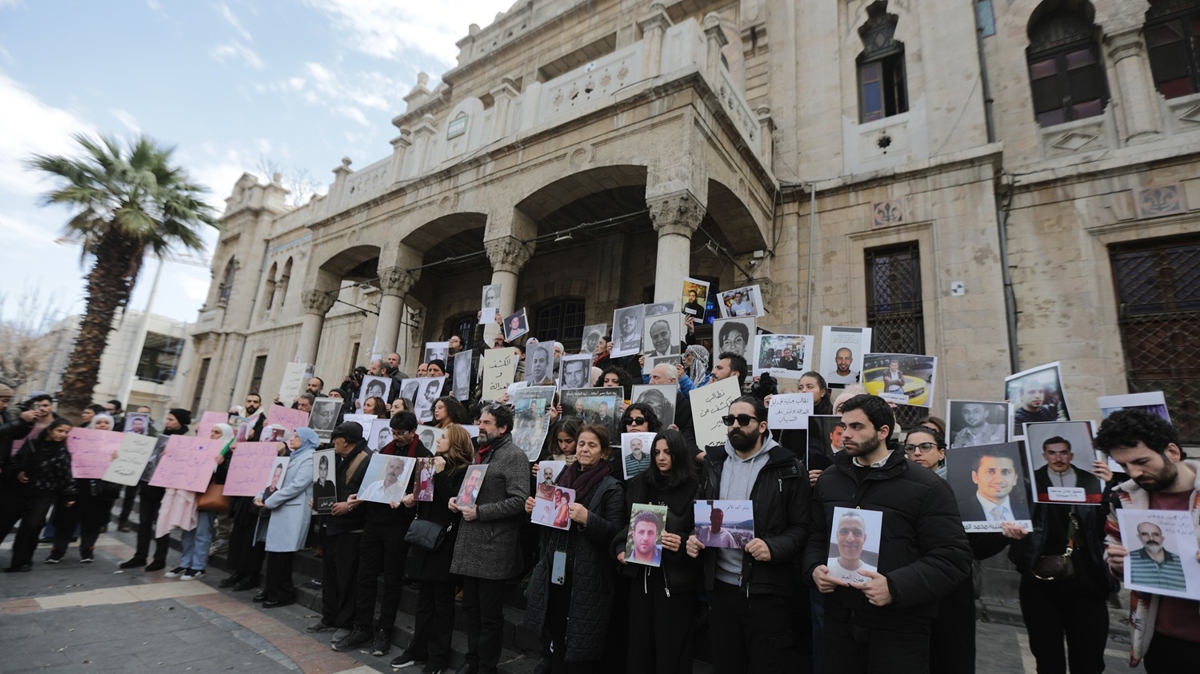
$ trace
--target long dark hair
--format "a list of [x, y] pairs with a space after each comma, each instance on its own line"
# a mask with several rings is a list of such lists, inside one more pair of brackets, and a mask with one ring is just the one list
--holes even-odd
[[645, 403], [639, 403], [630, 404], [626, 409], [621, 418], [621, 432], [624, 433], [628, 427], [631, 416], [631, 412], [635, 410], [641, 412], [647, 421], [645, 432], [652, 432], [656, 433], [660, 431], [662, 427], [661, 421], [651, 406]]
[[810, 377], [816, 379], [818, 386], [823, 393], [821, 400], [814, 400], [814, 414], [821, 415], [829, 415], [833, 414], [832, 402], [829, 387], [824, 377], [818, 371], [809, 371], [802, 374], [800, 378]]
[[[646, 471], [648, 478], [660, 489], [674, 487], [684, 483], [696, 475], [697, 469], [682, 433], [672, 429], [667, 429], [657, 433], [651, 445], [651, 468]], [[664, 477], [658, 470], [654, 459], [657, 449], [657, 443], [661, 440], [666, 441], [668, 451], [672, 460], [672, 468], [668, 475]]]
[[49, 433], [54, 429], [61, 426], [73, 427], [73, 424], [65, 418], [57, 417], [38, 434], [37, 439], [40, 443], [49, 442]]
[[454, 397], [450, 396], [438, 397], [434, 402], [434, 407], [439, 402], [443, 403], [450, 423], [464, 425], [472, 422], [464, 405]]
[[601, 374], [596, 380], [594, 384], [595, 387], [602, 387], [605, 376], [611, 373], [616, 375], [621, 386], [624, 390], [624, 394], [623, 399], [628, 400], [632, 395], [632, 389], [633, 381], [628, 371], [623, 368], [614, 365], [610, 365], [603, 370]]

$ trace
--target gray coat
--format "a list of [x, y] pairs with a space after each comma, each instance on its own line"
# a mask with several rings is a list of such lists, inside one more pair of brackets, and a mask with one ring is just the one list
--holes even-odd
[[463, 520], [459, 529], [450, 570], [452, 574], [495, 580], [514, 578], [524, 571], [520, 547], [520, 529], [526, 517], [524, 505], [530, 493], [530, 464], [525, 453], [512, 442], [510, 433], [496, 441], [482, 462], [489, 466], [481, 484], [477, 500], [478, 518], [473, 521]]
[[293, 453], [285, 474], [282, 487], [265, 499], [264, 504], [270, 516], [258, 518], [254, 542], [266, 541], [266, 552], [294, 552], [302, 549], [307, 536], [311, 517], [311, 511], [308, 504], [312, 497], [313, 469], [313, 450], [305, 445]]

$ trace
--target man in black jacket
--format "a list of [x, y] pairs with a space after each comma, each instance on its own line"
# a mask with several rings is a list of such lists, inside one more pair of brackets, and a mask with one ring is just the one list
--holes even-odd
[[[887, 443], [896, 425], [890, 406], [878, 396], [858, 395], [843, 403], [844, 448], [817, 480], [813, 497], [812, 522], [803, 568], [825, 597], [823, 674], [862, 674], [887, 669], [898, 674], [926, 674], [930, 669], [929, 632], [941, 596], [949, 592], [968, 576], [972, 555], [950, 486], [933, 472], [911, 467], [901, 452], [889, 449]], [[835, 507], [881, 511], [883, 526], [877, 571], [859, 571], [868, 580], [854, 585], [831, 576], [827, 564], [831, 523]]]
[[[793, 562], [804, 550], [810, 516], [811, 490], [804, 467], [794, 454], [773, 441], [767, 429], [767, 409], [762, 401], [749, 395], [734, 400], [723, 420], [728, 429], [726, 445], [707, 454], [697, 499], [750, 500], [753, 504], [754, 538], [741, 549], [716, 549], [705, 552], [703, 562], [711, 609], [709, 616], [713, 669], [717, 673], [745, 671], [758, 673], [791, 672], [795, 659], [789, 602], [793, 587]], [[687, 555], [697, 558], [706, 548], [694, 534], [687, 541]]]

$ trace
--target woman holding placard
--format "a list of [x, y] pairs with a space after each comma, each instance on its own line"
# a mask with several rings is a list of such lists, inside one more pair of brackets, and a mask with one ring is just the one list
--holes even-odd
[[[607, 460], [611, 449], [608, 432], [602, 425], [586, 425], [580, 432], [576, 450], [577, 461], [563, 469], [556, 486], [575, 490], [576, 500], [569, 506], [570, 530], [547, 529], [543, 532], [539, 560], [529, 584], [525, 626], [536, 634], [548, 636], [552, 645], [552, 672], [594, 671], [604, 654], [616, 580], [607, 551], [620, 526], [624, 511], [623, 489]], [[526, 513], [532, 513], [536, 500], [530, 496], [526, 502]]]
[[264, 493], [254, 500], [254, 504], [266, 510], [266, 517], [260, 518], [255, 534], [255, 541], [265, 541], [267, 569], [264, 590], [253, 599], [261, 601], [264, 609], [294, 604], [296, 595], [292, 580], [294, 553], [303, 547], [311, 518], [311, 510], [308, 505], [312, 497], [313, 469], [313, 453], [319, 443], [318, 435], [311, 429], [302, 427], [296, 429], [289, 438], [286, 446], [291, 452], [282, 487], [268, 496]]
[[629, 637], [626, 672], [634, 674], [683, 674], [692, 672], [692, 644], [694, 620], [698, 605], [702, 571], [699, 560], [687, 556], [684, 543], [695, 527], [694, 500], [699, 484], [696, 467], [682, 433], [668, 429], [657, 434], [652, 443], [652, 468], [640, 473], [628, 481], [625, 502], [625, 520], [629, 521], [634, 504], [661, 504], [667, 507], [665, 526], [661, 534], [661, 567], [632, 564], [626, 557], [628, 526], [614, 537], [610, 548], [623, 566], [622, 572], [629, 580], [629, 605], [626, 617]]
[[[94, 560], [94, 545], [103, 529], [107, 525], [113, 505], [120, 494], [121, 486], [98, 479], [75, 479], [76, 505], [71, 508], [60, 508], [56, 510], [56, 524], [51, 552], [45, 562], [49, 564], [59, 563], [65, 556], [71, 537], [78, 526], [80, 543], [79, 548], [80, 562], [91, 564]], [[93, 415], [87, 427], [99, 430], [111, 431], [114, 423], [110, 415], [102, 411]]]
[[827, 383], [823, 376], [815, 371], [810, 371], [803, 374], [799, 380], [798, 393], [811, 393], [813, 397], [813, 415], [829, 415], [834, 413]]
[[32, 560], [38, 541], [39, 533], [45, 524], [47, 512], [60, 496], [67, 508], [74, 507], [75, 485], [72, 475], [70, 454], [66, 447], [66, 439], [72, 426], [66, 419], [60, 417], [50, 421], [35, 437], [29, 437], [6, 469], [0, 513], [0, 543], [4, 540], [17, 522], [21, 523], [13, 545], [11, 561], [5, 572], [29, 572], [32, 567]]

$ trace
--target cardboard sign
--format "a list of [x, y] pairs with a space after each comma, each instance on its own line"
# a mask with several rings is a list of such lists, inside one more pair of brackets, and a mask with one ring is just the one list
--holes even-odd
[[314, 369], [312, 365], [301, 363], [286, 363], [279, 391], [279, 401], [287, 405], [296, 397], [305, 391], [308, 380], [312, 378]]
[[309, 413], [301, 410], [279, 405], [269, 405], [265, 425], [277, 424], [285, 428], [289, 433], [297, 428], [307, 427], [308, 423]]
[[216, 468], [215, 457], [222, 447], [221, 443], [206, 438], [172, 435], [168, 440], [164, 451], [149, 484], [153, 486], [181, 489], [187, 491], [202, 492], [206, 490]]
[[68, 435], [66, 443], [71, 456], [72, 477], [79, 479], [102, 479], [122, 442], [124, 433], [86, 428], [72, 428]]
[[771, 396], [768, 417], [768, 425], [771, 430], [784, 429], [809, 429], [809, 418], [813, 413], [814, 406], [811, 393], [795, 393], [793, 394], [779, 394]]
[[117, 450], [117, 458], [110, 463], [102, 478], [106, 481], [127, 486], [136, 486], [140, 479], [153, 453], [158, 439], [154, 437], [143, 436], [135, 434], [123, 434], [122, 442]]
[[269, 442], [257, 442], [255, 443], [239, 443], [232, 454], [223, 491], [226, 496], [256, 496], [261, 493], [269, 475], [278, 451], [279, 443]]
[[723, 445], [727, 436], [725, 427], [721, 419], [728, 414], [730, 404], [742, 394], [737, 377], [730, 377], [692, 391], [690, 397], [693, 407], [695, 435], [698, 446], [702, 448], [713, 445]]
[[491, 349], [484, 352], [481, 359], [482, 379], [482, 389], [480, 393], [480, 400], [496, 400], [506, 393], [508, 386], [513, 383], [517, 357], [515, 350], [504, 348], [499, 349]]

